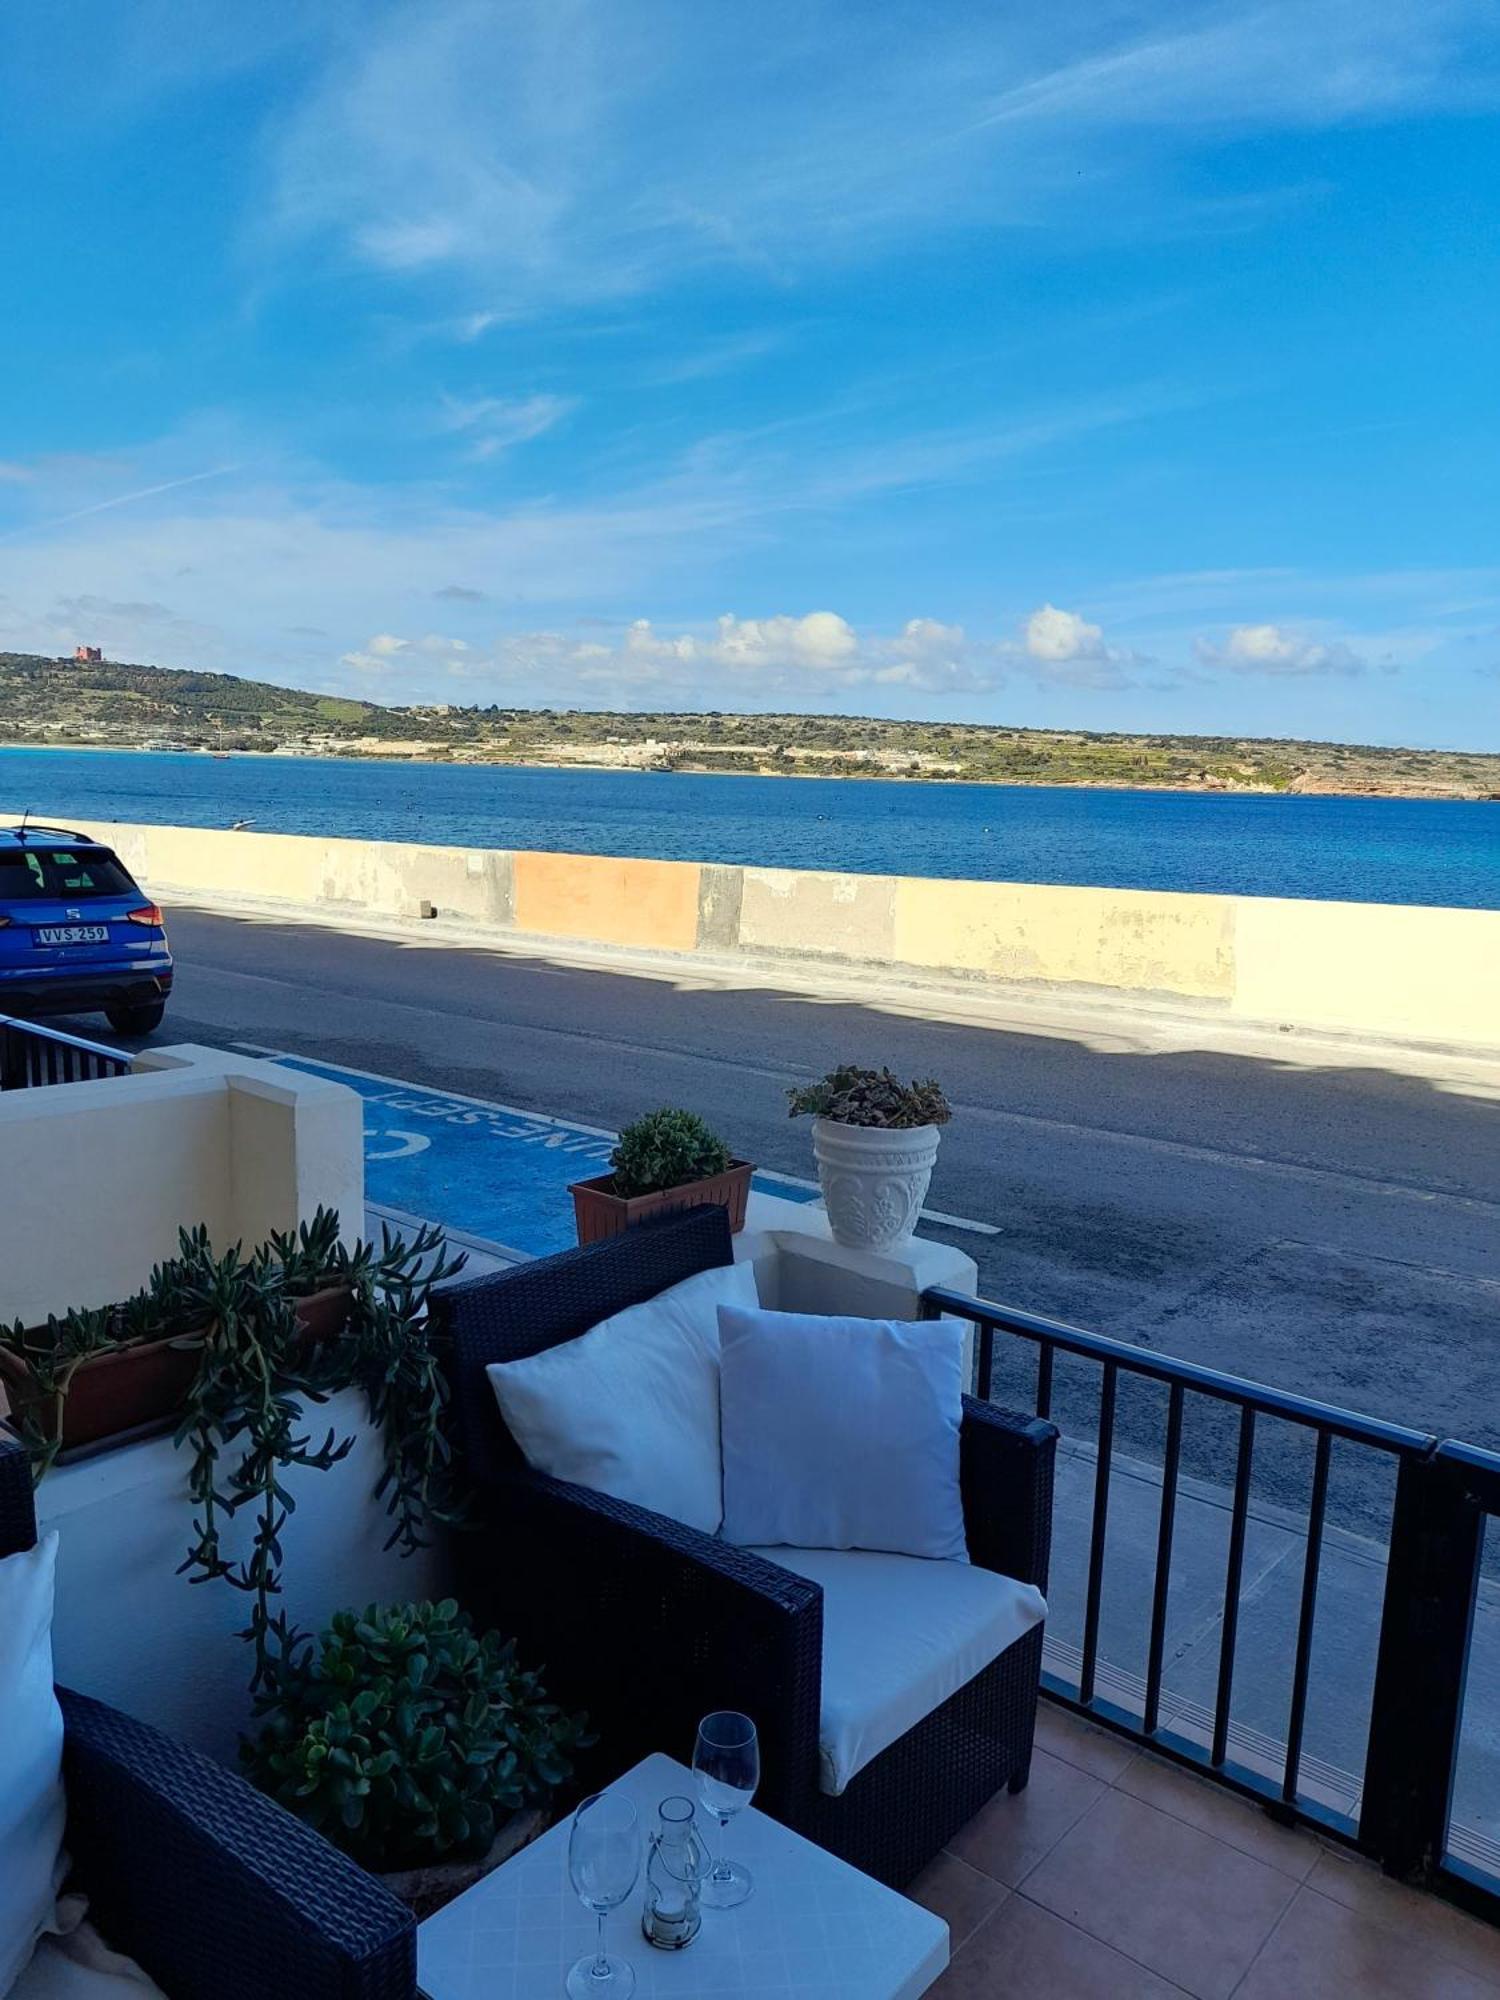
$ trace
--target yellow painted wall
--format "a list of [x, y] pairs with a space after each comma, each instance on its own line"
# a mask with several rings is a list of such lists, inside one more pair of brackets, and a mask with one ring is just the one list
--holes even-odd
[[531, 851], [514, 855], [514, 924], [522, 932], [677, 951], [692, 951], [698, 938], [699, 864], [570, 855]]
[[957, 882], [902, 878], [896, 883], [894, 957], [900, 963], [923, 968], [981, 974], [1003, 980], [1077, 984], [1208, 999], [1228, 999], [1233, 983], [1232, 919], [1228, 900], [1220, 897], [1025, 884]]
[[1482, 1043], [1500, 1052], [1500, 912], [1370, 904], [1241, 898], [1235, 903], [1236, 980], [1232, 1012], [1250, 1019], [1350, 1029], [1402, 1039]]

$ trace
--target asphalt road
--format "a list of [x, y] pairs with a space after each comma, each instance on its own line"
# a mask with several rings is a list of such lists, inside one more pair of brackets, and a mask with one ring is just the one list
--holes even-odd
[[[1356, 1409], [1500, 1448], [1500, 1063], [1405, 1057], [1115, 1014], [1080, 1022], [1042, 1000], [1007, 1021], [922, 1019], [880, 997], [773, 991], [351, 933], [309, 925], [178, 910], [171, 923], [179, 986], [161, 1039], [257, 1043], [610, 1128], [663, 1101], [692, 1106], [763, 1167], [811, 1173], [808, 1129], [785, 1116], [784, 1087], [847, 1059], [940, 1078], [954, 1106], [929, 1197], [929, 1206], [996, 1225], [999, 1235], [953, 1237], [978, 1258], [986, 1296]], [[1286, 1427], [1264, 1424], [1257, 1442], [1257, 1492], [1296, 1505], [1305, 1493], [1307, 1453]], [[1389, 1482], [1376, 1464], [1342, 1470], [1335, 1460], [1335, 1517], [1373, 1530], [1388, 1507]], [[1189, 1417], [1186, 1466], [1222, 1479], [1232, 1434], [1216, 1410]], [[1121, 1399], [1123, 1447], [1155, 1457], [1160, 1400], [1146, 1391]], [[1098, 1371], [1060, 1369], [1059, 1413], [1068, 1429], [1091, 1430]], [[1002, 1373], [1009, 1395], [1029, 1394], [1030, 1358], [1016, 1351]]]

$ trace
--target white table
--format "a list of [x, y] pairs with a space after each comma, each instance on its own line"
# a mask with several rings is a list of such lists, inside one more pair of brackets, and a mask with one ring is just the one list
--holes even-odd
[[[705, 1911], [699, 1937], [680, 1953], [650, 1947], [641, 1934], [642, 1885], [608, 1921], [608, 1949], [635, 1967], [637, 1996], [714, 1996], [714, 2000], [914, 2000], [928, 1990], [948, 1964], [948, 1929], [942, 1920], [751, 1808], [733, 1819], [727, 1845], [754, 1875], [755, 1894], [735, 1911]], [[418, 1979], [428, 2000], [560, 2000], [568, 1968], [594, 1945], [596, 1925], [571, 1888], [567, 1862], [567, 1819], [417, 1928]], [[656, 1826], [659, 1801], [672, 1794], [696, 1795], [691, 1771], [658, 1753], [644, 1760], [608, 1789], [626, 1794], [637, 1807], [644, 1835]]]

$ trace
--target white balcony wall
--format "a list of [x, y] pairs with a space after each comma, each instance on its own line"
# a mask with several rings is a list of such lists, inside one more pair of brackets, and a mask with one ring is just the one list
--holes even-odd
[[0, 1104], [0, 1321], [43, 1322], [49, 1313], [113, 1303], [142, 1286], [154, 1265], [176, 1252], [180, 1227], [206, 1224], [217, 1246], [261, 1244], [270, 1232], [310, 1218], [320, 1204], [337, 1209], [351, 1237], [363, 1222], [362, 1112], [358, 1097], [343, 1085], [226, 1052], [183, 1045], [149, 1053], [130, 1076], [5, 1093]]
[[[250, 1725], [251, 1648], [237, 1636], [245, 1627], [250, 1599], [221, 1581], [194, 1583], [176, 1573], [191, 1541], [192, 1510], [186, 1485], [191, 1446], [175, 1449], [169, 1436], [122, 1446], [51, 1470], [36, 1491], [39, 1528], [59, 1532], [59, 1559], [53, 1641], [58, 1682], [110, 1702], [219, 1759], [232, 1762], [239, 1733]], [[357, 1441], [348, 1458], [326, 1472], [294, 1468], [285, 1479], [298, 1504], [283, 1532], [285, 1609], [294, 1623], [315, 1631], [339, 1608], [443, 1596], [448, 1588], [445, 1558], [439, 1546], [408, 1557], [382, 1550], [392, 1524], [373, 1492], [382, 1464], [380, 1438], [367, 1424], [362, 1394], [351, 1389], [306, 1410], [308, 1432], [318, 1443], [330, 1428]], [[226, 1534], [226, 1551], [244, 1553], [251, 1540], [248, 1512]]]

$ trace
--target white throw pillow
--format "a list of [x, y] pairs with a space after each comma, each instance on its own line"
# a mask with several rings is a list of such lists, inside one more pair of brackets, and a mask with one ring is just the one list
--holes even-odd
[[958, 1561], [968, 1561], [959, 1478], [959, 1441], [962, 1416], [963, 1329], [956, 1323], [887, 1321], [777, 1313], [726, 1306], [719, 1314], [725, 1540], [739, 1545], [872, 1550]]
[[61, 1778], [63, 1722], [53, 1689], [51, 1638], [57, 1535], [46, 1535], [34, 1548], [0, 1559], [0, 1995], [8, 1993], [32, 1955], [38, 1936], [55, 1922], [57, 1894], [65, 1868], [62, 1847], [66, 1811]]
[[614, 1315], [579, 1337], [526, 1359], [489, 1365], [487, 1372], [506, 1422], [532, 1468], [642, 1506], [712, 1535], [722, 1520], [719, 1406], [719, 1306], [756, 1307], [754, 1268], [747, 1262], [702, 1271], [646, 1302]]

